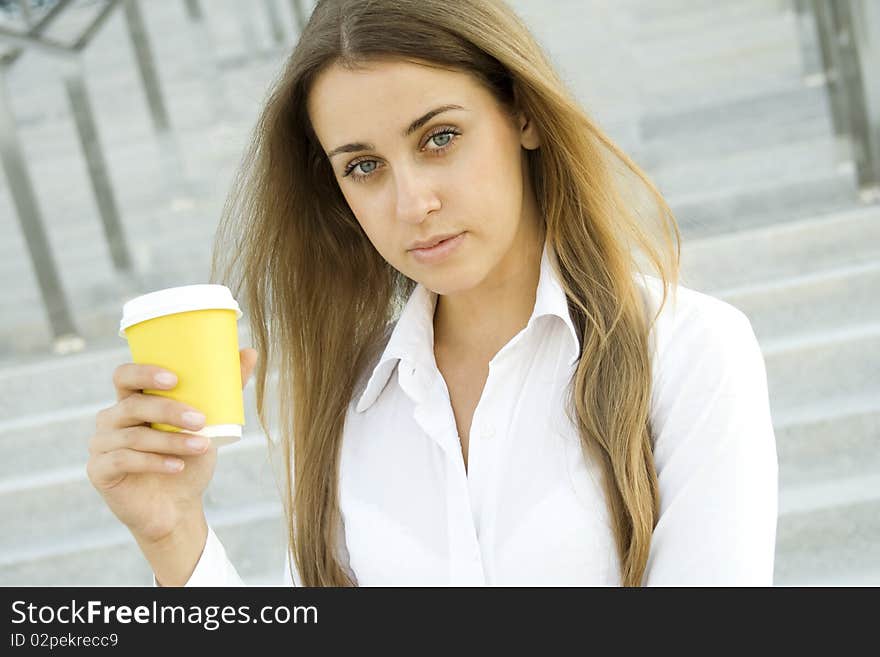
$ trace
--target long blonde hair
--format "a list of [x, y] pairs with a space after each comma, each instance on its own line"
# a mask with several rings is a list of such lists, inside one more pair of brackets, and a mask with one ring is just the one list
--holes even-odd
[[[389, 328], [417, 283], [390, 266], [372, 245], [344, 199], [307, 115], [306, 102], [312, 82], [331, 63], [353, 68], [382, 58], [409, 61], [470, 73], [508, 109], [524, 111], [540, 131], [541, 147], [527, 152], [530, 177], [582, 347], [565, 410], [579, 430], [584, 457], [600, 463], [624, 586], [641, 585], [653, 532], [660, 510], [649, 414], [652, 383], [647, 334], [660, 311], [649, 322], [634, 278], [639, 255], [654, 268], [666, 287], [678, 281], [680, 235], [670, 208], [640, 168], [589, 118], [570, 93], [521, 19], [501, 0], [320, 0], [269, 95], [223, 213], [214, 246], [211, 280], [229, 285], [248, 313], [254, 346], [261, 354], [254, 381], [260, 424], [268, 436], [266, 389], [269, 370], [277, 369], [280, 446], [285, 468], [283, 497], [289, 552], [305, 586], [354, 586], [335, 550], [340, 515], [338, 495], [339, 458], [347, 409], [360, 379], [380, 353]], [[621, 162], [623, 172], [638, 183], [658, 210], [665, 249], [658, 249], [639, 215], [633, 190], [613, 170]]]

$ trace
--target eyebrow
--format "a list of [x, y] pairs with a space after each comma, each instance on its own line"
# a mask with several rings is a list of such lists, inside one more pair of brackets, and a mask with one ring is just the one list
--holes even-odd
[[[431, 119], [438, 114], [451, 110], [465, 110], [464, 107], [454, 104], [448, 104], [433, 109], [413, 121], [402, 134], [403, 138], [407, 137], [420, 128]], [[331, 159], [335, 154], [356, 152], [366, 150], [372, 150], [376, 148], [372, 143], [354, 142], [336, 148], [330, 151], [326, 156]]]

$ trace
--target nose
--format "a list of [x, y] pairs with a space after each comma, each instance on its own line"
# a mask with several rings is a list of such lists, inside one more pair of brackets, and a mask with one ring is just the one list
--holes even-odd
[[434, 190], [430, 177], [419, 171], [413, 166], [403, 166], [397, 168], [394, 175], [396, 196], [396, 211], [398, 219], [405, 222], [417, 224], [422, 222], [429, 213], [440, 208], [440, 199]]

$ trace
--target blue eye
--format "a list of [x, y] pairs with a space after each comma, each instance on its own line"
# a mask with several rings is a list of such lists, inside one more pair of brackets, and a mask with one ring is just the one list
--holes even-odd
[[[451, 137], [455, 134], [451, 132], [442, 132], [432, 136], [431, 138], [436, 137], [447, 137], [450, 139], [445, 144], [439, 145], [442, 147], [452, 141]], [[436, 140], [434, 143], [437, 144]]]
[[[353, 181], [360, 182], [370, 177], [375, 169], [376, 159], [366, 158], [354, 161], [347, 166], [344, 171], [343, 177], [351, 177]], [[451, 148], [456, 139], [461, 133], [455, 128], [441, 128], [434, 132], [429, 134], [426, 141], [430, 141], [436, 137], [448, 137], [444, 144], [438, 144], [441, 148], [429, 149], [428, 153], [437, 154], [442, 154]], [[367, 172], [363, 173], [354, 172], [354, 168], [367, 163], [373, 163], [374, 167]], [[433, 143], [437, 144], [436, 139]]]

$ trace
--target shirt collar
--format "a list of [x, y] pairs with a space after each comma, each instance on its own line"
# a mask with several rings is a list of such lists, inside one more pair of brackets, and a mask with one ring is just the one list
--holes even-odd
[[[365, 412], [375, 401], [386, 385], [397, 364], [401, 360], [415, 368], [423, 368], [429, 365], [436, 366], [433, 350], [433, 317], [438, 295], [419, 283], [414, 289], [395, 324], [388, 342], [360, 398], [356, 408], [357, 413]], [[556, 271], [556, 255], [549, 243], [545, 239], [535, 304], [526, 328], [531, 327], [538, 317], [552, 315], [561, 319], [567, 327], [566, 353], [569, 366], [578, 360], [580, 353], [580, 342], [569, 312], [567, 298]]]

